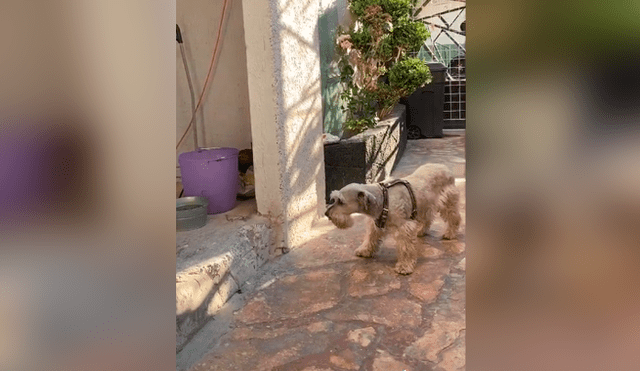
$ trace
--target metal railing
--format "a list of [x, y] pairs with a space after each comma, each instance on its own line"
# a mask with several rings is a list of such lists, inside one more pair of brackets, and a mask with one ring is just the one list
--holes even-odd
[[415, 18], [425, 23], [431, 33], [430, 37], [426, 42], [421, 53], [425, 59], [441, 63], [447, 67], [444, 106], [443, 112], [445, 128], [464, 128], [466, 123], [466, 41], [466, 6], [456, 6], [448, 10], [432, 13], [428, 13], [428, 8]]

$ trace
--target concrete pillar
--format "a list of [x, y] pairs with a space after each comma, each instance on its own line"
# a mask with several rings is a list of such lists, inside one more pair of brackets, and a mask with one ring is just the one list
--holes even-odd
[[277, 227], [281, 246], [293, 248], [305, 242], [312, 224], [323, 213], [325, 188], [322, 131], [322, 106], [318, 27], [319, 0], [243, 0], [243, 15], [245, 35], [256, 192], [258, 212], [271, 218]]

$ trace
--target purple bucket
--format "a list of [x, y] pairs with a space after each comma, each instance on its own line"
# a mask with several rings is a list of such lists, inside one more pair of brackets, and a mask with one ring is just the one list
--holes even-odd
[[215, 214], [225, 212], [235, 207], [239, 183], [238, 160], [238, 148], [217, 148], [215, 149], [201, 150], [183, 153], [179, 157], [178, 161], [180, 166], [185, 197], [196, 196], [206, 197], [209, 201], [208, 214]]

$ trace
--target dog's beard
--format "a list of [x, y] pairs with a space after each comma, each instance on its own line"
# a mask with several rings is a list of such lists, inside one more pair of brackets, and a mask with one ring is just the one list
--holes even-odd
[[345, 229], [349, 228], [353, 226], [353, 220], [351, 216], [349, 215], [339, 214], [335, 214], [330, 216], [329, 217], [329, 218], [334, 225], [338, 228], [341, 229]]

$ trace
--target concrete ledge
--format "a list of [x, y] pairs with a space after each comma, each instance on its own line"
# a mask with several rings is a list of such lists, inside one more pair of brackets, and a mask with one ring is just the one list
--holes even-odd
[[217, 215], [210, 216], [207, 225], [201, 229], [177, 233], [176, 290], [176, 351], [179, 352], [192, 337], [211, 319], [215, 316], [222, 307], [242, 286], [245, 282], [256, 275], [259, 269], [270, 257], [275, 235], [267, 219], [254, 215], [247, 219], [230, 220]]
[[388, 118], [379, 122], [376, 126], [350, 138], [344, 139], [337, 143], [329, 144], [324, 146], [325, 160], [326, 195], [328, 201], [330, 192], [341, 188], [350, 183], [372, 183], [381, 181], [390, 175], [392, 171], [399, 161], [406, 147], [407, 138], [406, 127], [406, 109], [404, 105], [398, 104]]

